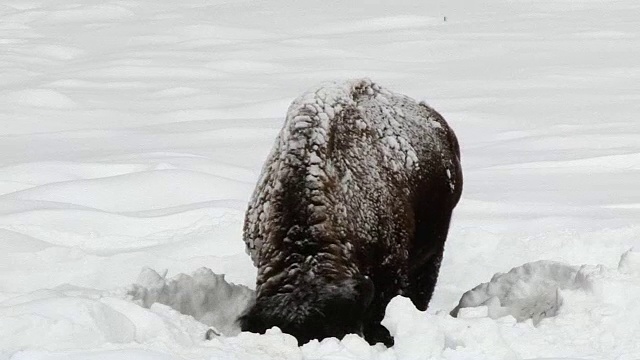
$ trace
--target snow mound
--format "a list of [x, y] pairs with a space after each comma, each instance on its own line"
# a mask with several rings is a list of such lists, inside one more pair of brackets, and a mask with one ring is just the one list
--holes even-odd
[[[408, 298], [397, 296], [389, 303], [383, 324], [395, 338], [395, 346], [370, 358], [383, 358], [391, 352], [399, 359], [534, 359], [638, 358], [640, 347], [634, 339], [640, 338], [640, 310], [637, 305], [637, 296], [640, 292], [640, 253], [630, 250], [622, 255], [617, 268], [595, 265], [573, 266], [551, 261], [539, 261], [525, 264], [505, 273], [497, 273], [490, 282], [480, 285], [464, 294], [452, 317], [442, 310], [434, 314], [418, 311]], [[592, 356], [599, 352], [608, 353], [607, 357]]]
[[625, 293], [623, 288], [616, 290], [615, 282], [603, 282], [603, 277], [612, 277], [616, 278], [640, 275], [640, 253], [629, 250], [621, 256], [618, 268], [615, 272], [602, 266], [574, 266], [552, 261], [537, 261], [513, 268], [507, 273], [498, 273], [493, 276], [490, 282], [481, 284], [463, 294], [458, 304], [450, 314], [455, 317], [468, 318], [487, 316], [493, 319], [497, 319], [510, 315], [518, 321], [524, 321], [531, 319], [534, 325], [538, 325], [542, 319], [555, 316], [565, 307], [564, 298], [568, 294], [586, 294], [592, 298], [615, 297], [615, 302], [619, 302], [621, 295]]
[[244, 332], [235, 337], [220, 337], [212, 339], [207, 345], [213, 351], [208, 353], [208, 359], [251, 360], [267, 360], [271, 359], [286, 360], [302, 360], [301, 351], [297, 344], [297, 340], [293, 336], [283, 333], [278, 328], [274, 328], [267, 331], [262, 335]]
[[579, 267], [567, 265], [562, 263], [550, 261], [537, 261], [513, 268], [507, 273], [499, 273], [493, 276], [490, 282], [479, 285], [464, 294], [458, 305], [450, 314], [455, 317], [474, 311], [466, 309], [481, 306], [486, 306], [490, 317], [496, 319], [510, 314], [520, 322], [531, 318], [534, 324], [538, 324], [541, 319], [555, 315], [561, 305], [562, 300], [558, 293], [559, 289], [578, 289], [582, 285], [576, 282], [576, 276], [579, 271]]
[[156, 303], [167, 305], [183, 314], [193, 316], [196, 320], [213, 327], [219, 332], [226, 335], [236, 335], [241, 331], [235, 321], [238, 317], [254, 299], [254, 292], [248, 287], [227, 282], [223, 274], [216, 274], [207, 268], [200, 268], [191, 275], [179, 274], [170, 279], [166, 279], [166, 271], [161, 275], [152, 269], [144, 268], [141, 272], [136, 283], [127, 290], [127, 296], [136, 303], [144, 307], [149, 308]]
[[410, 299], [400, 296], [395, 296], [388, 305], [382, 324], [388, 329], [395, 340], [395, 346], [378, 355], [395, 355], [387, 358], [408, 360], [429, 359], [447, 359], [454, 355], [453, 359], [519, 359], [511, 345], [505, 340], [499, 323], [487, 317], [474, 319], [456, 319], [443, 312], [432, 314], [417, 310]]

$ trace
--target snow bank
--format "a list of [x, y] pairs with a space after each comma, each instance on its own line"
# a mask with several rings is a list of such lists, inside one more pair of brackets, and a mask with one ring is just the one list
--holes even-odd
[[[531, 318], [533, 325], [538, 325], [542, 319], [555, 316], [563, 309], [564, 295], [578, 293], [589, 294], [603, 298], [618, 297], [632, 289], [617, 289], [621, 284], [615, 285], [622, 276], [636, 276], [640, 274], [640, 253], [629, 250], [621, 256], [617, 272], [613, 272], [601, 266], [574, 266], [552, 261], [539, 261], [522, 265], [512, 269], [507, 273], [499, 273], [493, 276], [490, 282], [479, 285], [462, 296], [458, 305], [450, 314], [455, 317], [473, 317], [484, 313], [491, 318], [498, 319], [510, 315], [518, 321], [525, 321]], [[607, 275], [617, 280], [609, 283], [602, 283], [602, 277]], [[605, 291], [607, 287], [611, 287], [611, 291]]]
[[521, 357], [566, 357], [603, 358], [599, 354], [607, 354], [607, 358], [636, 359], [640, 354], [640, 346], [634, 339], [640, 338], [640, 309], [637, 305], [637, 300], [640, 296], [640, 253], [630, 249], [622, 255], [617, 268], [611, 268], [601, 265], [572, 266], [552, 261], [539, 261], [518, 266], [505, 274], [497, 273], [490, 282], [482, 284], [465, 293], [453, 313], [458, 319], [450, 318], [452, 324], [466, 324], [471, 330], [476, 324], [484, 323], [497, 328], [504, 344]]
[[[383, 323], [395, 338], [395, 346], [389, 349], [382, 345], [370, 346], [358, 335], [349, 335], [341, 340], [333, 338], [312, 341], [299, 348], [294, 337], [273, 328], [263, 335], [238, 332], [234, 320], [254, 297], [249, 288], [228, 283], [223, 277], [203, 267], [190, 275], [180, 274], [171, 278], [147, 268], [143, 269], [135, 285], [116, 291], [108, 292], [70, 286], [64, 286], [7, 299], [0, 303], [0, 358], [15, 359], [177, 359], [186, 357], [196, 359], [451, 359], [601, 358], [593, 354], [611, 353], [612, 358], [631, 359], [640, 355], [640, 346], [636, 341], [640, 336], [640, 310], [635, 302], [640, 294], [640, 252], [629, 251], [621, 256], [618, 268], [591, 265], [573, 266], [551, 261], [539, 261], [520, 266], [505, 274], [496, 274], [490, 282], [478, 286], [464, 295], [454, 318], [442, 310], [434, 314], [418, 311], [409, 299], [399, 296], [389, 303]], [[204, 340], [208, 325], [216, 327], [224, 334], [209, 341]]]
[[[382, 345], [370, 346], [362, 338], [350, 334], [340, 341], [333, 338], [311, 342], [298, 349], [294, 338], [273, 328], [265, 335], [242, 333], [234, 337], [219, 337], [203, 345], [214, 349], [220, 358], [297, 359], [454, 359], [590, 358], [603, 349], [621, 356], [640, 355], [640, 349], [635, 340], [640, 334], [640, 310], [634, 303], [640, 293], [640, 253], [630, 250], [622, 255], [617, 269], [598, 265], [573, 266], [554, 261], [537, 261], [517, 267], [505, 274], [497, 273], [489, 283], [482, 284], [464, 294], [457, 309], [457, 319], [442, 311], [434, 314], [418, 311], [408, 298], [397, 296], [388, 305], [383, 323], [395, 338], [395, 347], [387, 348]], [[222, 277], [202, 268], [191, 276], [181, 275], [168, 281], [152, 270], [144, 269], [138, 282], [150, 289], [163, 289], [166, 297], [173, 298], [174, 308], [190, 309], [188, 304], [195, 299], [201, 300], [203, 291], [208, 291], [210, 299], [218, 299], [220, 306], [228, 295], [246, 300], [251, 291], [243, 287], [236, 287], [237, 292], [226, 293], [231, 286]], [[200, 302], [200, 308], [215, 308], [214, 300]], [[146, 295], [145, 300], [153, 299], [154, 295]], [[236, 307], [231, 312], [242, 311]], [[232, 348], [234, 356], [228, 355]], [[164, 297], [155, 295], [156, 300]], [[151, 293], [158, 290], [145, 290]]]
[[579, 276], [576, 284], [576, 276], [579, 271], [579, 267], [573, 266], [551, 261], [539, 261], [514, 268], [506, 274], [498, 273], [488, 283], [484, 283], [465, 293], [457, 306], [450, 314], [454, 317], [470, 308], [481, 306], [486, 306], [490, 317], [496, 319], [510, 314], [519, 321], [531, 319], [535, 325], [543, 318], [556, 315], [562, 301], [558, 293], [560, 289], [575, 289], [581, 287], [580, 280], [584, 278]]
[[[152, 359], [173, 358], [165, 354], [204, 343], [209, 324], [228, 336], [240, 333], [234, 321], [253, 298], [253, 291], [246, 287], [229, 283], [224, 279], [224, 275], [214, 274], [210, 269], [202, 268], [190, 275], [180, 274], [169, 279], [146, 267], [141, 272], [136, 284], [114, 291], [102, 291], [66, 285], [50, 290], [41, 290], [25, 295], [7, 299], [0, 303], [0, 360], [3, 351], [20, 359], [53, 359], [64, 358], [68, 350], [124, 348], [118, 351], [98, 351], [74, 353], [72, 358], [117, 359], [142, 357]], [[269, 341], [267, 337], [253, 343]], [[152, 351], [127, 349], [133, 347]], [[254, 334], [244, 334], [244, 336], [259, 336]]]
[[141, 271], [136, 284], [126, 291], [131, 300], [147, 308], [152, 307], [156, 302], [167, 305], [183, 314], [193, 316], [196, 320], [213, 327], [219, 332], [225, 335], [236, 335], [241, 331], [235, 322], [237, 318], [254, 298], [254, 292], [248, 287], [227, 282], [224, 275], [215, 274], [208, 268], [200, 268], [191, 275], [179, 274], [170, 279], [165, 279], [166, 271], [162, 276], [152, 269], [146, 268]]
[[75, 349], [98, 349], [110, 344], [114, 345], [135, 344], [153, 344], [190, 346], [200, 340], [207, 329], [206, 325], [161, 304], [153, 304], [149, 309], [145, 309], [129, 301], [86, 289], [69, 287], [52, 290], [43, 290], [0, 303], [0, 349], [12, 353], [23, 349], [57, 351]]

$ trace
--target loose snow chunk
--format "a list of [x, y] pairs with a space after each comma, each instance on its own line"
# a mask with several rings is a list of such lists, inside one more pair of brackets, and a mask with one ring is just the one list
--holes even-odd
[[395, 347], [399, 359], [427, 359], [440, 356], [445, 347], [445, 333], [438, 325], [436, 321], [430, 321], [431, 316], [419, 311], [408, 298], [400, 296], [396, 296], [388, 304], [382, 325], [386, 327], [395, 340]]
[[296, 339], [292, 336], [281, 332], [278, 328], [273, 328], [266, 331], [264, 335], [245, 332], [241, 333], [236, 337], [224, 338], [215, 338], [207, 345], [216, 350], [211, 355], [210, 359], [265, 360], [271, 359], [294, 360], [302, 360], [303, 356]]
[[340, 341], [335, 338], [327, 338], [321, 341], [313, 340], [301, 347], [304, 358], [310, 360], [319, 359], [352, 360], [370, 359], [381, 360], [386, 359], [393, 360], [397, 359], [392, 349], [388, 349], [381, 344], [374, 346], [370, 346], [364, 339], [357, 335], [353, 334], [348, 334]]
[[[395, 345], [386, 352], [381, 352], [380, 355], [387, 355], [393, 353], [395, 359], [518, 359], [512, 348], [505, 340], [502, 335], [499, 323], [481, 314], [472, 319], [455, 319], [442, 312], [435, 315], [417, 310], [410, 300], [401, 296], [396, 296], [387, 306], [385, 318], [382, 323], [394, 337]], [[453, 351], [455, 351], [455, 356], [451, 357]]]

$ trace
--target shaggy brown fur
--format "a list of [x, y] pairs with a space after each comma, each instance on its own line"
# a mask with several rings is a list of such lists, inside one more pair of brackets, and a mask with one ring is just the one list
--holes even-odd
[[420, 311], [426, 309], [436, 282], [452, 211], [460, 198], [462, 187], [459, 146], [453, 131], [435, 110], [408, 97], [385, 90], [366, 79], [326, 85], [303, 95], [292, 103], [283, 128], [265, 165], [247, 211], [243, 238], [258, 270], [256, 301], [240, 319], [242, 330], [257, 332], [276, 326], [297, 337], [300, 343], [332, 336], [341, 337], [348, 333], [361, 333], [371, 344], [380, 341], [388, 345], [394, 342], [386, 329], [380, 325], [386, 306], [393, 296], [402, 295], [409, 297]]

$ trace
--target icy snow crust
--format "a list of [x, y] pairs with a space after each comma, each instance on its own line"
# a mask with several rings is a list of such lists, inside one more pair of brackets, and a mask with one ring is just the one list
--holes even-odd
[[[400, 0], [383, 4], [364, 1], [260, 1], [42, 0], [7, 0], [0, 3], [0, 295], [0, 359], [404, 359], [419, 358], [454, 359], [640, 359], [638, 324], [640, 224], [640, 121], [640, 65], [639, 4], [637, 0], [601, 1], [579, 0], [514, 1]], [[459, 138], [465, 167], [465, 194], [456, 208], [436, 289], [428, 313], [419, 313], [402, 297], [391, 302], [386, 323], [396, 336], [395, 348], [370, 347], [356, 335], [296, 347], [294, 339], [275, 330], [262, 336], [247, 333], [203, 341], [208, 326], [163, 304], [144, 304], [127, 294], [144, 267], [167, 273], [156, 287], [142, 281], [138, 286], [165, 291], [167, 303], [182, 304], [179, 296], [209, 288], [209, 274], [196, 283], [186, 278], [204, 266], [234, 284], [254, 287], [256, 272], [241, 237], [245, 208], [292, 100], [311, 87], [326, 81], [364, 77], [416, 99], [425, 99], [447, 119]], [[545, 259], [582, 271], [586, 280], [563, 283], [549, 266], [514, 284], [515, 294], [530, 296], [557, 287], [561, 303], [555, 315], [540, 319], [538, 325], [490, 310], [526, 308], [526, 304], [502, 291], [478, 293], [514, 302], [475, 304], [450, 317], [465, 292], [510, 269]], [[210, 311], [210, 303], [183, 297], [195, 309]]]

